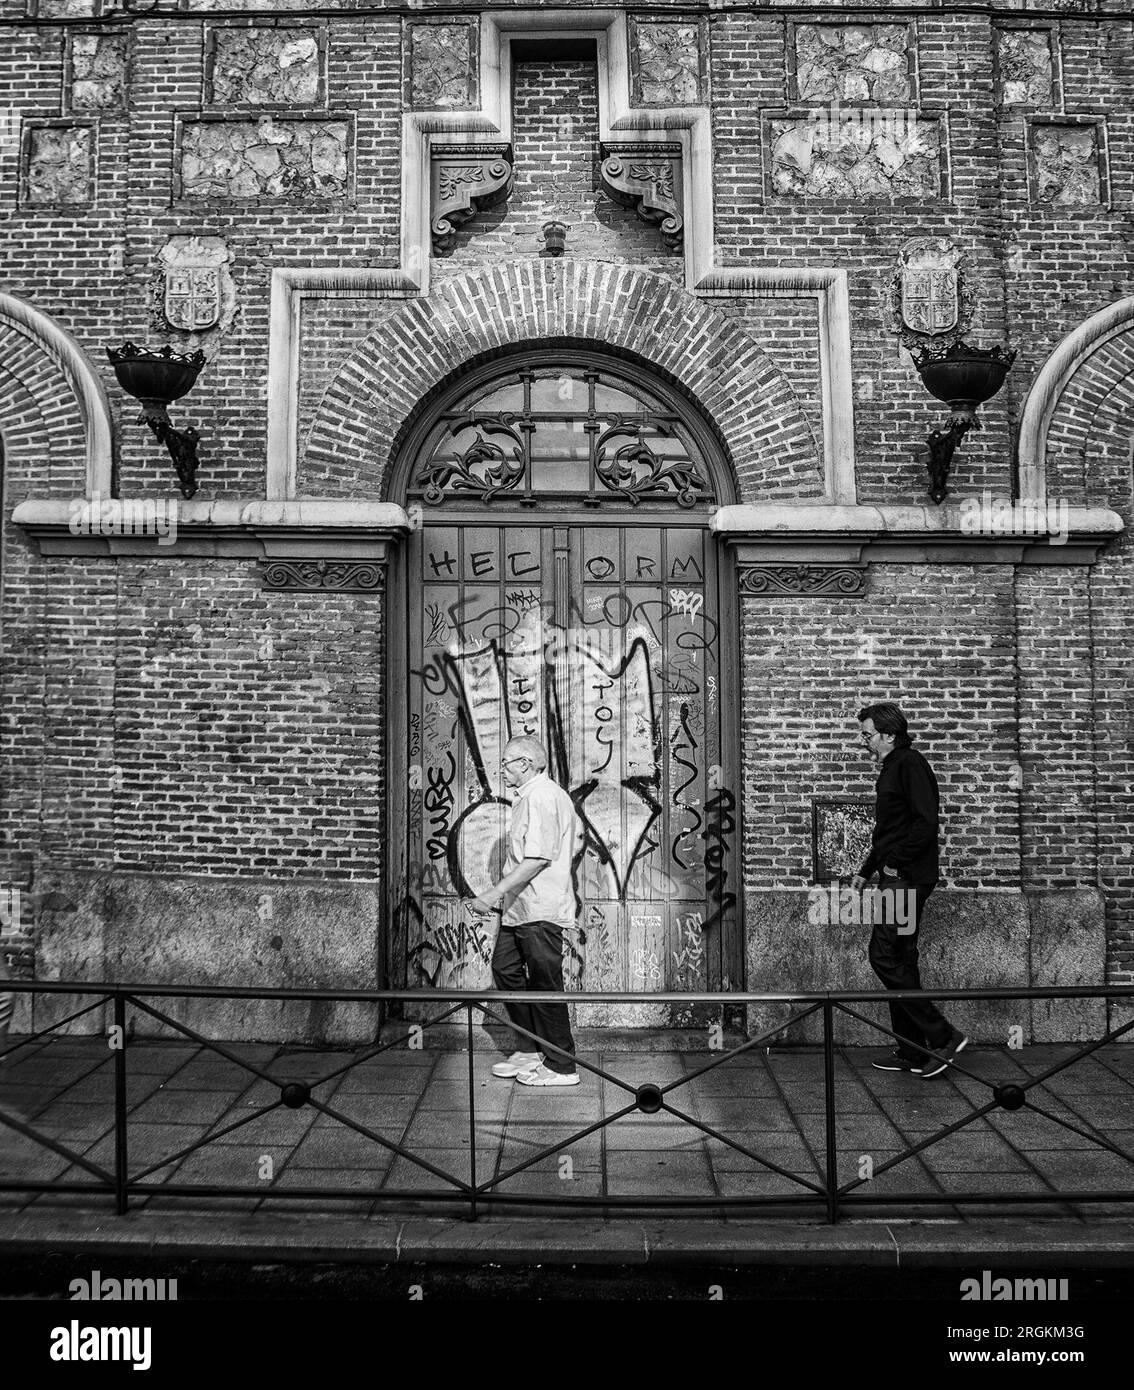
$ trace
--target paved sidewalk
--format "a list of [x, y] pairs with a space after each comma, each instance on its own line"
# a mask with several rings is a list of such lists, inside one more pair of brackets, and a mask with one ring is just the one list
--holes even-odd
[[[584, 1052], [583, 1058], [625, 1084], [584, 1073], [579, 1087], [542, 1091], [491, 1078], [492, 1051], [473, 1052], [477, 1183], [489, 1183], [547, 1146], [556, 1152], [498, 1183], [507, 1195], [665, 1200], [768, 1196], [793, 1199], [789, 1207], [657, 1211], [481, 1205], [476, 1225], [467, 1222], [467, 1203], [445, 1207], [428, 1196], [453, 1184], [308, 1105], [293, 1110], [280, 1103], [282, 1084], [303, 1082], [320, 1103], [463, 1182], [470, 1180], [468, 1053], [395, 1048], [357, 1063], [358, 1052], [225, 1043], [237, 1062], [190, 1043], [142, 1040], [128, 1046], [129, 1175], [159, 1183], [238, 1186], [241, 1196], [131, 1196], [128, 1216], [116, 1216], [111, 1193], [0, 1193], [8, 1242], [74, 1238], [222, 1247], [395, 1250], [404, 1259], [410, 1237], [425, 1251], [487, 1250], [634, 1258], [649, 1235], [673, 1252], [736, 1250], [740, 1230], [757, 1231], [766, 1258], [784, 1252], [893, 1252], [900, 1232], [918, 1248], [971, 1250], [975, 1236], [1009, 1250], [1022, 1231], [1056, 1249], [1134, 1254], [1134, 1202], [919, 1202], [918, 1197], [1134, 1191], [1134, 1164], [1091, 1141], [1094, 1136], [1134, 1154], [1134, 1048], [1109, 1045], [1054, 1076], [1028, 1097], [1047, 1112], [997, 1110], [882, 1173], [885, 1161], [934, 1135], [991, 1098], [991, 1086], [1026, 1080], [1076, 1053], [1070, 1045], [1010, 1051], [972, 1046], [946, 1074], [930, 1080], [871, 1069], [882, 1049], [840, 1048], [835, 1062], [839, 1183], [873, 1175], [856, 1190], [871, 1198], [901, 1194], [906, 1201], [849, 1207], [833, 1228], [817, 1195], [824, 1163], [823, 1056], [815, 1047], [747, 1052], [666, 1092], [666, 1103], [750, 1151], [747, 1155], [668, 1112], [636, 1111], [584, 1133], [634, 1102], [630, 1086], [681, 1082], [706, 1065], [704, 1052]], [[114, 1170], [114, 1055], [101, 1037], [34, 1040], [0, 1062], [0, 1111], [110, 1173]], [[91, 1181], [92, 1174], [10, 1127], [0, 1125], [0, 1181]], [[309, 1196], [285, 1202], [265, 1192], [316, 1188], [349, 1190], [346, 1201]]]

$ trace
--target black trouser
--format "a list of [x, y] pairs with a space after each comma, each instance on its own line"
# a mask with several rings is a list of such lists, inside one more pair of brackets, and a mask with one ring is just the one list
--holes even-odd
[[[918, 958], [918, 934], [923, 907], [936, 884], [913, 884], [901, 879], [881, 877], [881, 886], [893, 892], [915, 890], [915, 905], [910, 920], [903, 924], [895, 920], [895, 913], [885, 913], [890, 921], [875, 921], [869, 947], [869, 960], [876, 975], [888, 990], [921, 990]], [[898, 1036], [898, 1050], [908, 1060], [920, 1066], [926, 1059], [924, 1047], [940, 1053], [954, 1035], [955, 1029], [932, 1001], [893, 1002], [889, 1005], [892, 1029]]]
[[[548, 921], [533, 921], [510, 926], [500, 925], [492, 958], [493, 979], [497, 989], [503, 991], [563, 991], [562, 946], [562, 927]], [[536, 1035], [536, 1039], [517, 1033], [517, 1050], [525, 1052], [544, 1051], [546, 1065], [551, 1071], [573, 1074], [575, 1046], [570, 1027], [568, 1007], [564, 1004], [507, 1004], [506, 1009], [513, 1024]], [[561, 1056], [543, 1046], [543, 1041], [569, 1055]]]

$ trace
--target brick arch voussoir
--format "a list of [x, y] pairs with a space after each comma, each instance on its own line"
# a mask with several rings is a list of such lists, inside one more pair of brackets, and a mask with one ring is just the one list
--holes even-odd
[[381, 495], [393, 443], [416, 404], [434, 387], [486, 353], [528, 342], [567, 339], [620, 349], [663, 370], [680, 382], [713, 421], [731, 455], [741, 493], [753, 489], [809, 494], [823, 490], [819, 448], [794, 388], [765, 351], [711, 304], [695, 299], [670, 280], [608, 263], [515, 261], [440, 282], [427, 300], [406, 300], [368, 335], [335, 375], [324, 394], [307, 439], [301, 470], [304, 492], [325, 478], [342, 479], [353, 470], [367, 493]]
[[53, 495], [73, 497], [84, 490], [85, 459], [83, 425], [79, 409], [68, 393], [56, 391], [53, 373], [42, 370], [33, 345], [26, 343], [13, 353], [10, 344], [0, 339], [0, 435], [4, 448], [4, 502], [7, 511], [28, 497]]
[[1061, 488], [1088, 486], [1093, 469], [1117, 447], [1119, 457], [1130, 450], [1130, 427], [1129, 400], [1134, 391], [1134, 326], [1108, 341], [1081, 365], [1063, 390], [1048, 427], [1046, 456], [1048, 492], [1052, 495]]

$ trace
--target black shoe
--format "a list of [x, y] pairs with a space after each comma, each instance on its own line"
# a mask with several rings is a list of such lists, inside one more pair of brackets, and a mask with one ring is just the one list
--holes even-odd
[[968, 1044], [969, 1040], [966, 1035], [957, 1032], [945, 1047], [940, 1050], [940, 1059], [929, 1058], [921, 1070], [922, 1077], [930, 1078], [940, 1074], [955, 1060], [958, 1055]]
[[901, 1052], [896, 1051], [886, 1057], [872, 1062], [871, 1066], [882, 1071], [903, 1072], [922, 1075], [921, 1066], [907, 1058]]

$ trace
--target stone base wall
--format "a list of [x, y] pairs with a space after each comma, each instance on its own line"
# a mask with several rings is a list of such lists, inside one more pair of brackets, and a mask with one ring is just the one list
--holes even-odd
[[[919, 941], [923, 988], [976, 989], [1053, 988], [1097, 984], [1103, 979], [1106, 941], [1103, 896], [1094, 889], [1033, 893], [1014, 890], [990, 892], [938, 889], [925, 907]], [[774, 891], [749, 895], [746, 906], [748, 989], [755, 991], [877, 990], [881, 987], [866, 958], [870, 929], [862, 925], [817, 926], [809, 922], [807, 891]], [[1098, 1039], [1107, 1026], [1106, 1000], [947, 1001], [940, 1006], [955, 1024], [977, 1041], [999, 1046]], [[806, 1006], [773, 1003], [748, 1006], [749, 1035], [777, 1028], [779, 1041], [816, 1043], [822, 1040], [822, 1016], [815, 1014], [798, 1023], [791, 1022]], [[889, 1046], [889, 1036], [839, 1010], [836, 1014], [836, 1041], [841, 1045]], [[865, 1004], [847, 1006], [888, 1026], [886, 1006]]]

